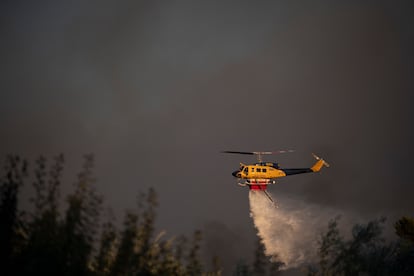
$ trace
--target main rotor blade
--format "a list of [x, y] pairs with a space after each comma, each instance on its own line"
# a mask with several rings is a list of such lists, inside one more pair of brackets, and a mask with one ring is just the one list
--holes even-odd
[[222, 153], [225, 153], [238, 154], [254, 155], [256, 153], [252, 152], [248, 152], [234, 151], [222, 151]]
[[222, 153], [242, 154], [251, 155], [272, 155], [276, 154], [287, 153], [293, 152], [295, 151], [290, 149], [288, 150], [270, 151], [258, 152], [254, 152], [236, 151], [222, 151]]
[[283, 153], [288, 153], [293, 152], [295, 151], [290, 149], [288, 150], [283, 150], [273, 151], [257, 152], [252, 152], [255, 154], [260, 155], [258, 154], [263, 155], [271, 155]]

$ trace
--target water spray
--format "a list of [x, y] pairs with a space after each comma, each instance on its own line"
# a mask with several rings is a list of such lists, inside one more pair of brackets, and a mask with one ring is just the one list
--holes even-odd
[[276, 208], [263, 192], [251, 190], [249, 191], [250, 211], [250, 215], [261, 239], [265, 247], [265, 253], [271, 260], [283, 262], [284, 266], [283, 269], [293, 268], [314, 261], [317, 250], [317, 239], [322, 231], [326, 226], [325, 222], [339, 214], [335, 210], [311, 204], [307, 204], [300, 200], [294, 199], [284, 196], [280, 196], [277, 200], [279, 208]]

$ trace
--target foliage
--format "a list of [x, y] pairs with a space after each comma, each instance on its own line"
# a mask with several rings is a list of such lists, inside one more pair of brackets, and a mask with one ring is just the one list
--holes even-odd
[[97, 275], [109, 275], [112, 270], [116, 254], [116, 247], [117, 235], [115, 227], [110, 220], [102, 225], [102, 229], [100, 241], [99, 251], [94, 260], [93, 269]]
[[188, 248], [186, 238], [164, 238], [165, 232], [155, 233], [156, 208], [158, 204], [157, 195], [154, 189], [150, 189], [145, 193], [141, 193], [138, 198], [138, 209], [125, 212], [123, 227], [119, 231], [110, 219], [101, 224], [102, 197], [97, 193], [94, 187], [95, 180], [92, 173], [94, 164], [93, 154], [84, 155], [84, 163], [75, 183], [73, 192], [67, 196], [67, 209], [60, 214], [59, 197], [64, 161], [64, 155], [57, 155], [49, 166], [46, 158], [42, 156], [37, 159], [34, 166], [34, 179], [31, 183], [35, 191], [31, 200], [34, 210], [25, 214], [18, 210], [18, 194], [28, 178], [27, 162], [17, 156], [8, 156], [5, 161], [4, 173], [1, 177], [0, 204], [0, 275], [6, 275], [171, 275], [220, 275], [219, 259], [215, 259], [214, 271], [204, 272], [199, 255], [202, 236], [200, 231], [196, 231]]
[[261, 240], [257, 238], [257, 246], [255, 252], [255, 256], [253, 264], [253, 271], [254, 275], [260, 276], [261, 275], [266, 275], [266, 271], [267, 265], [269, 262], [267, 258], [269, 258], [263, 253], [265, 252], [265, 248]]
[[19, 258], [19, 272], [23, 274], [35, 273], [38, 274], [54, 274], [60, 272], [63, 259], [59, 258], [62, 244], [60, 243], [61, 237], [60, 228], [58, 220], [58, 193], [61, 180], [61, 176], [64, 160], [63, 155], [59, 155], [54, 158], [54, 162], [51, 166], [49, 172], [49, 182], [46, 178], [47, 174], [46, 163], [46, 159], [42, 156], [36, 161], [35, 174], [36, 178], [33, 184], [35, 191], [35, 196], [32, 200], [35, 208], [30, 220], [26, 222], [27, 228], [27, 232], [26, 245], [22, 253]]
[[194, 232], [192, 244], [188, 257], [189, 262], [188, 260], [187, 270], [189, 275], [200, 275], [202, 270], [202, 266], [199, 257], [200, 243], [202, 239], [201, 233], [202, 232], [198, 230]]
[[414, 218], [402, 217], [401, 219], [396, 222], [394, 228], [395, 226], [396, 233], [400, 238], [409, 242], [412, 244], [414, 243]]
[[233, 274], [235, 276], [245, 276], [254, 275], [251, 272], [249, 265], [245, 262], [246, 261], [242, 259], [240, 260], [239, 260], [236, 266], [236, 268]]
[[281, 274], [281, 269], [284, 264], [279, 259], [277, 255], [269, 256], [265, 255], [265, 248], [263, 243], [261, 239], [257, 237], [256, 244], [256, 248], [254, 252], [254, 257], [253, 262], [250, 267], [243, 259], [239, 260], [233, 273], [233, 275], [272, 275], [276, 276]]
[[0, 198], [0, 266], [4, 271], [6, 273], [11, 273], [14, 269], [15, 262], [24, 246], [25, 236], [25, 227], [23, 218], [23, 214], [18, 212], [18, 194], [27, 175], [27, 162], [18, 156], [10, 155], [6, 157], [4, 169], [4, 174], [1, 175]]
[[[386, 218], [370, 221], [365, 224], [357, 224], [352, 229], [352, 235], [349, 240], [345, 240], [340, 234], [338, 227], [338, 218], [329, 222], [328, 229], [321, 237], [319, 241], [319, 267], [313, 266], [309, 271], [309, 275], [413, 275], [414, 249], [413, 244], [404, 248], [402, 241], [386, 243], [382, 236], [382, 228]], [[400, 233], [400, 237], [405, 238], [409, 237], [410, 230], [409, 219], [403, 218], [395, 224], [396, 232]]]

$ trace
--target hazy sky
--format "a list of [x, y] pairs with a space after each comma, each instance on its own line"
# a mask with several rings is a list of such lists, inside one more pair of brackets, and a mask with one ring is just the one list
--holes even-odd
[[412, 168], [414, 130], [412, 105], [414, 101], [414, 7], [411, 1], [206, 1], [115, 1], [1, 1], [0, 9], [0, 153], [19, 153], [32, 159], [41, 153], [49, 157], [61, 152], [67, 156], [67, 174], [74, 179], [84, 153], [96, 153], [97, 189], [104, 194], [107, 203], [117, 213], [134, 206], [137, 193], [153, 185], [160, 195], [158, 226], [173, 235], [199, 228], [205, 230], [208, 239], [220, 243], [227, 242], [226, 249], [237, 251], [241, 241], [253, 242], [255, 233], [248, 209], [247, 190], [237, 186], [230, 173], [242, 162], [255, 161], [249, 157], [219, 154], [221, 150], [256, 150], [297, 149], [293, 154], [273, 157], [284, 167], [302, 167], [312, 164], [311, 152], [315, 152], [331, 163], [332, 167], [321, 174], [293, 176], [279, 181], [279, 185], [269, 188], [273, 195], [290, 195], [305, 202], [374, 217], [383, 214], [393, 216], [414, 214]]

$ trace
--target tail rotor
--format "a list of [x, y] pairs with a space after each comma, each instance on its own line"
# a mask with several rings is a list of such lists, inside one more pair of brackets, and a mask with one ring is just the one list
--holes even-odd
[[329, 167], [331, 166], [323, 159], [313, 153], [312, 152], [313, 157], [317, 160], [321, 160], [322, 161], [324, 166]]

